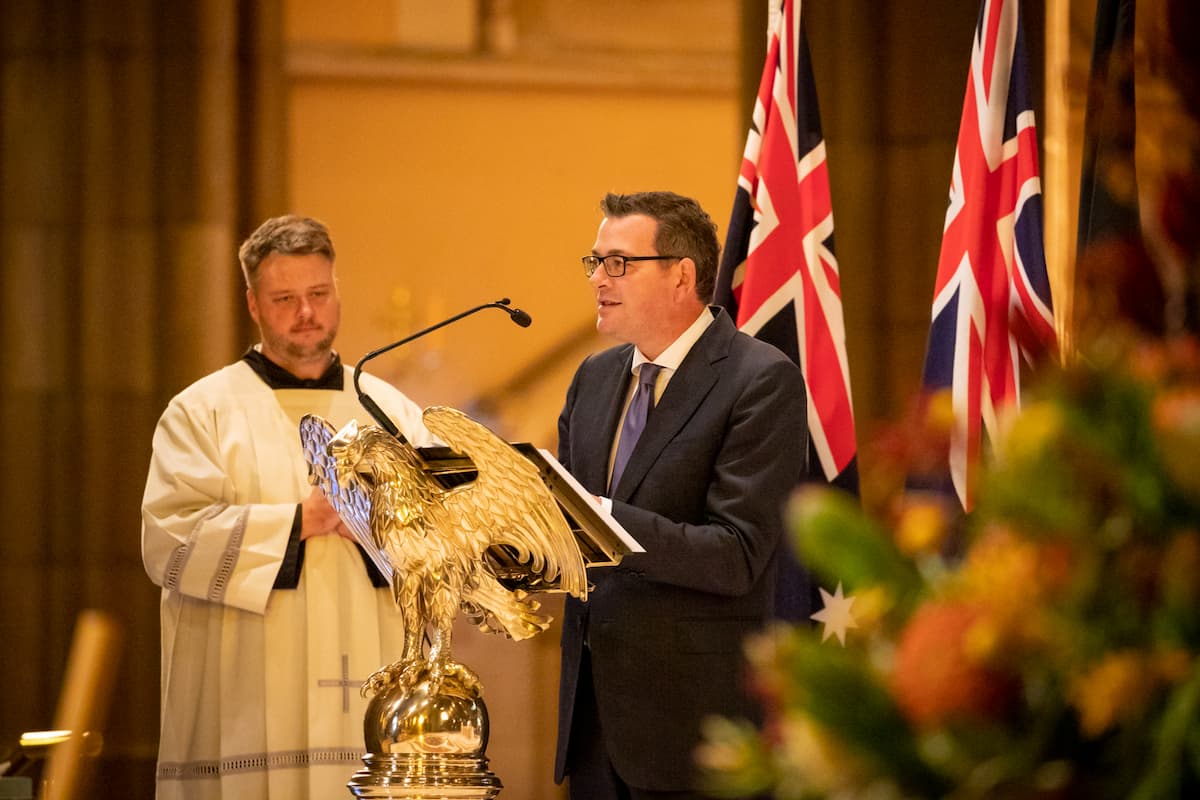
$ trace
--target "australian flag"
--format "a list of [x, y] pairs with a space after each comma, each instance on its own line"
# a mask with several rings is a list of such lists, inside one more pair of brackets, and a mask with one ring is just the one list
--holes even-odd
[[[833, 223], [827, 166], [807, 43], [801, 21], [801, 2], [784, 0], [771, 8], [767, 56], [738, 180], [735, 200], [716, 286], [715, 302], [726, 308], [742, 330], [783, 350], [801, 367], [807, 390], [810, 474], [857, 491], [855, 428], [846, 351], [838, 265], [833, 252]], [[778, 612], [785, 619], [806, 619], [811, 608], [812, 586], [795, 565], [785, 564], [781, 570]]]
[[950, 391], [954, 421], [948, 467], [955, 492], [966, 511], [973, 506], [972, 486], [980, 452], [982, 429], [995, 436], [999, 411], [1019, 404], [1021, 363], [1056, 351], [1057, 335], [1043, 245], [1042, 200], [1038, 164], [1038, 146], [1018, 0], [983, 0], [976, 27], [937, 274], [923, 384], [926, 392]]

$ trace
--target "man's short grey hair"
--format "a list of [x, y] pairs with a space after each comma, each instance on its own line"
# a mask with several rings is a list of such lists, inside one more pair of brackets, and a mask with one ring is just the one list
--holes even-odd
[[238, 254], [247, 287], [254, 288], [262, 261], [272, 254], [295, 255], [318, 254], [324, 256], [332, 263], [335, 259], [335, 250], [327, 228], [322, 222], [312, 218], [295, 215], [285, 215], [268, 219], [242, 243]]

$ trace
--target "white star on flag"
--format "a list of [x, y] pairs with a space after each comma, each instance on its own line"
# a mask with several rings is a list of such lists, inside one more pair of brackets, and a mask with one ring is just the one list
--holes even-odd
[[824, 606], [821, 610], [812, 614], [810, 618], [824, 624], [822, 643], [832, 635], [836, 635], [841, 645], [845, 647], [845, 638], [847, 629], [858, 627], [851, 610], [855, 598], [844, 596], [840, 580], [835, 591], [832, 595], [823, 588], [819, 588]]

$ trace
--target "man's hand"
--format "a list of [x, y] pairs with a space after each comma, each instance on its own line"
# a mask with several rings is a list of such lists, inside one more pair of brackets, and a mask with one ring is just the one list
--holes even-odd
[[354, 541], [353, 535], [341, 521], [319, 487], [314, 487], [309, 495], [301, 504], [301, 542], [311, 537], [332, 534]]

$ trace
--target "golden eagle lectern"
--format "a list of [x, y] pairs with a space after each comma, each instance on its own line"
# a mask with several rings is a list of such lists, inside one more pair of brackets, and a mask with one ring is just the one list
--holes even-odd
[[[564, 591], [585, 600], [588, 578], [576, 539], [536, 466], [509, 444], [459, 410], [443, 407], [426, 408], [422, 419], [430, 432], [473, 462], [478, 476], [469, 483], [447, 486], [430, 472], [421, 454], [407, 442], [374, 425], [360, 427], [353, 421], [338, 431], [320, 417], [304, 416], [299, 431], [314, 483], [320, 485], [336, 511], [390, 582], [404, 622], [404, 647], [400, 660], [377, 671], [363, 686], [363, 695], [374, 695], [365, 722], [368, 768], [351, 780], [350, 790], [359, 797], [439, 797], [424, 775], [445, 775], [455, 754], [482, 761], [488, 730], [479, 681], [470, 669], [451, 658], [452, 623], [460, 610], [482, 630], [522, 640], [543, 631], [550, 622], [528, 591], [504, 578], [516, 564], [527, 585]], [[454, 797], [494, 797], [500, 782], [489, 772], [488, 786]], [[433, 718], [450, 719], [451, 730], [429, 728]], [[436, 766], [424, 761], [438, 753]]]

